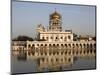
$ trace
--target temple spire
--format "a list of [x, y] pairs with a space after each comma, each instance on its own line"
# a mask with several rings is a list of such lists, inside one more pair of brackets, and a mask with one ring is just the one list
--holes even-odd
[[62, 26], [61, 28], [62, 23], [62, 19], [60, 14], [56, 11], [56, 7], [55, 10], [50, 16], [49, 27], [50, 30], [55, 31], [62, 31]]
[[56, 9], [55, 7], [55, 11], [56, 13]]

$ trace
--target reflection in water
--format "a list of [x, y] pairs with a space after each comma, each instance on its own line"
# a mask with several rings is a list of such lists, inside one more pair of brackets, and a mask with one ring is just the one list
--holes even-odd
[[26, 60], [27, 58], [27, 54], [25, 53], [21, 53], [17, 55], [17, 59], [20, 60]]
[[[51, 48], [49, 49], [40, 49], [28, 50], [12, 51], [12, 72], [14, 73], [18, 73], [33, 72], [40, 72], [55, 71], [68, 70], [83, 69], [88, 69], [95, 68], [95, 51], [96, 53], [95, 49], [90, 49], [92, 48], [86, 49], [87, 48], [81, 49], [65, 49]], [[18, 67], [19, 64], [23, 64], [23, 70], [21, 72], [18, 70], [22, 69], [20, 68], [21, 66]], [[19, 63], [22, 61], [24, 60], [24, 62], [23, 63]], [[34, 65], [36, 66], [34, 67], [32, 67], [33, 64]], [[26, 66], [31, 66], [31, 67], [27, 67]], [[26, 69], [28, 70], [25, 70], [25, 67], [27, 68]], [[17, 67], [14, 66], [17, 65]], [[88, 66], [85, 66], [86, 65]]]
[[73, 58], [69, 58], [65, 57], [61, 58], [63, 57], [55, 58], [51, 58], [47, 57], [49, 58], [39, 58], [38, 61], [38, 68], [39, 70], [48, 69], [51, 71], [62, 70], [62, 67], [65, 66], [70, 66], [73, 62]]

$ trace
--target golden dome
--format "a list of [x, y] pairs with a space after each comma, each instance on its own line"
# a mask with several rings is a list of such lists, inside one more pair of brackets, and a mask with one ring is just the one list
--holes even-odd
[[61, 17], [61, 15], [56, 11], [50, 15], [50, 18], [53, 19], [57, 18], [60, 19]]

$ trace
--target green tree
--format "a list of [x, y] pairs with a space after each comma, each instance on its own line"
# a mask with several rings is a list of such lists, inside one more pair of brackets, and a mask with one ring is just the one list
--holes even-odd
[[34, 41], [32, 40], [34, 39], [28, 36], [23, 35], [22, 37], [21, 35], [19, 36], [18, 37], [13, 39], [13, 41], [28, 41], [26, 40], [30, 41]]
[[73, 34], [73, 40], [76, 41], [78, 40], [78, 35], [74, 33]]

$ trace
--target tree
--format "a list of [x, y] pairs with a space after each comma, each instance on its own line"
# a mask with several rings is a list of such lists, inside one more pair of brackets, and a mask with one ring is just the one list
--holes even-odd
[[73, 40], [76, 41], [78, 40], [78, 38], [77, 34], [73, 33]]
[[18, 37], [13, 39], [13, 41], [28, 41], [26, 40], [30, 41], [34, 41], [32, 40], [34, 39], [28, 36], [22, 35], [24, 36], [18, 36]]
[[93, 40], [96, 41], [96, 37], [93, 37]]

